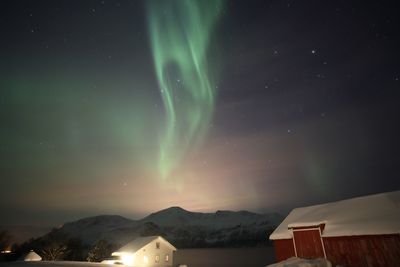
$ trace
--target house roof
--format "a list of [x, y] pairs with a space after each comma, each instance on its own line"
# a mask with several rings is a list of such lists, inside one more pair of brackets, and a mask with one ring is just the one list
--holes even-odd
[[23, 256], [22, 260], [27, 261], [40, 261], [42, 260], [41, 256], [40, 256], [35, 252], [32, 250], [31, 251], [24, 256]]
[[133, 253], [139, 250], [148, 244], [152, 242], [157, 239], [164, 242], [165, 243], [173, 250], [177, 250], [175, 247], [166, 240], [160, 236], [148, 236], [146, 237], [140, 237], [135, 239], [119, 249], [115, 252], [112, 255], [117, 254], [125, 252], [133, 252]]
[[321, 235], [325, 237], [332, 236], [349, 236], [366, 235], [389, 234], [395, 234], [400, 233], [400, 191], [390, 192], [360, 197], [329, 203], [294, 209], [275, 230], [270, 236], [271, 240], [292, 238], [292, 232], [289, 228], [316, 226], [325, 223], [325, 227]]

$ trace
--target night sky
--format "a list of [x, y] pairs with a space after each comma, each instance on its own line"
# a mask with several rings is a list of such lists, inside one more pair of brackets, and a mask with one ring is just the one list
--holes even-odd
[[179, 206], [192, 211], [212, 212], [223, 209], [286, 213], [293, 208], [363, 195], [400, 189], [399, 169], [400, 163], [400, 104], [400, 17], [394, 1], [186, 1], [21, 1], [1, 1], [0, 14], [0, 76], [0, 196], [1, 224], [57, 224], [92, 215], [115, 214], [136, 218], [170, 206]]

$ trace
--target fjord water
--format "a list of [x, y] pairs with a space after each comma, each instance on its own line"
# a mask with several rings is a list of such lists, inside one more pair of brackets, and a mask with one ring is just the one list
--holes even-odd
[[192, 267], [262, 267], [275, 262], [274, 253], [274, 247], [259, 247], [257, 248], [215, 248], [193, 249], [180, 249], [174, 253], [174, 265], [178, 267], [180, 263]]

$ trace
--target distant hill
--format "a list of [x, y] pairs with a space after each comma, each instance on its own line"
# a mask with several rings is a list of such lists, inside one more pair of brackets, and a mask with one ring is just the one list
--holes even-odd
[[[90, 245], [94, 244], [97, 240], [104, 239], [117, 245], [122, 245], [139, 236], [157, 235], [161, 235], [178, 247], [213, 247], [258, 246], [268, 244], [268, 235], [284, 218], [280, 215], [275, 213], [271, 214], [259, 214], [246, 211], [218, 211], [214, 213], [209, 213], [191, 212], [178, 207], [172, 207], [151, 214], [143, 219], [137, 220], [132, 220], [116, 215], [105, 215], [86, 218], [76, 221], [67, 223], [57, 229], [53, 230], [52, 234], [61, 234], [68, 238], [80, 238], [84, 244]], [[45, 239], [46, 235], [41, 238]]]
[[203, 226], [217, 229], [237, 226], [240, 224], [248, 224], [268, 222], [273, 225], [279, 224], [283, 219], [281, 215], [275, 213], [271, 214], [259, 214], [246, 211], [240, 211], [236, 212], [232, 211], [218, 211], [214, 213], [209, 213], [191, 212], [178, 207], [171, 207], [151, 214], [139, 221], [144, 222], [152, 222], [161, 226]]

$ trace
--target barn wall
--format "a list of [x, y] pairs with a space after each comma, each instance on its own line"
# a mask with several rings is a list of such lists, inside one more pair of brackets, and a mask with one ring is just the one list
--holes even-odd
[[295, 256], [295, 253], [293, 243], [293, 239], [281, 239], [279, 240], [274, 240], [275, 256], [277, 262], [282, 261]]
[[304, 230], [299, 230], [293, 231], [293, 236], [297, 254], [297, 257], [302, 258], [324, 258], [324, 252], [321, 238], [319, 229], [306, 229]]
[[324, 237], [323, 240], [327, 257], [327, 259], [331, 261], [333, 266], [337, 265], [341, 265], [349, 267], [357, 267], [361, 266], [372, 267], [400, 266], [400, 235], [371, 235], [369, 236], [358, 236], [336, 237]]

